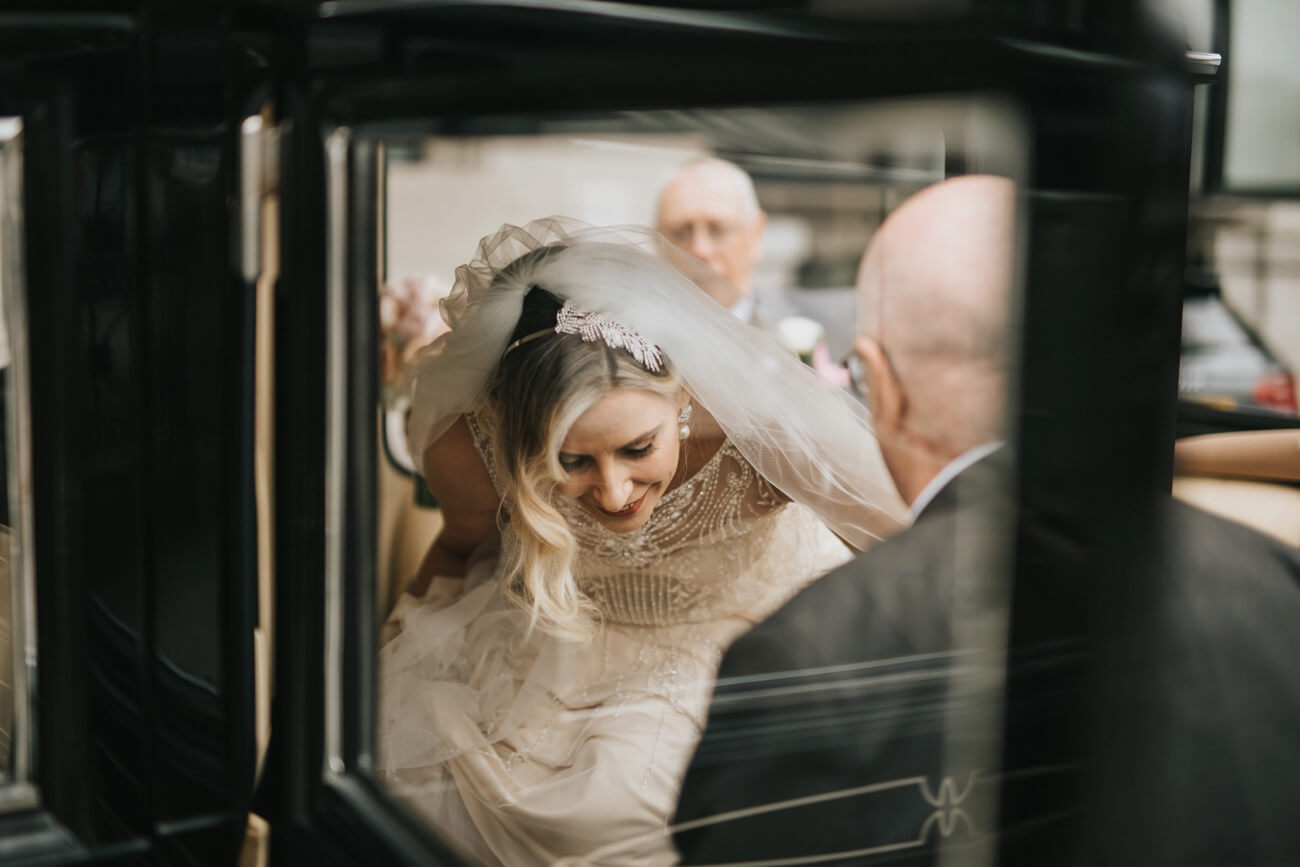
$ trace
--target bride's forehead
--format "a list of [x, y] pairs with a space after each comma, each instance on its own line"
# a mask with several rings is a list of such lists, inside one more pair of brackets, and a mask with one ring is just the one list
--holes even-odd
[[574, 421], [563, 440], [563, 446], [565, 451], [582, 444], [599, 443], [604, 440], [619, 440], [618, 446], [665, 423], [676, 409], [670, 398], [640, 389], [614, 388], [604, 393]]

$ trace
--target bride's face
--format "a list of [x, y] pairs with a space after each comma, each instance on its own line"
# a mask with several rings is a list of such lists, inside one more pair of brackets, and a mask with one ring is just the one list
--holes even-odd
[[677, 471], [680, 448], [677, 419], [678, 407], [665, 397], [637, 389], [618, 388], [605, 393], [571, 427], [562, 444], [558, 457], [567, 479], [557, 488], [562, 495], [575, 499], [603, 525], [614, 532], [630, 532], [644, 525]]

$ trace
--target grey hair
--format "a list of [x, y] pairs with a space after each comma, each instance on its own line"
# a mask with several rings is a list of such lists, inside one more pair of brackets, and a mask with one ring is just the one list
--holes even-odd
[[677, 168], [669, 178], [662, 184], [656, 210], [656, 223], [659, 222], [664, 193], [675, 184], [693, 174], [704, 172], [714, 173], [724, 180], [741, 206], [743, 217], [748, 220], [755, 218], [761, 211], [755, 187], [751, 176], [736, 164], [718, 157], [707, 156], [694, 159]]

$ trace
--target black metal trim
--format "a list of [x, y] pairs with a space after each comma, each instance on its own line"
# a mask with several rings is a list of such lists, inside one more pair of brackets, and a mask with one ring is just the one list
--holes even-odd
[[80, 463], [79, 384], [85, 361], [81, 341], [67, 341], [65, 311], [76, 309], [75, 275], [67, 251], [75, 248], [71, 193], [73, 170], [65, 144], [71, 136], [71, 96], [61, 85], [51, 85], [24, 117], [29, 344], [32, 357], [43, 361], [31, 369], [34, 555], [39, 567], [37, 611], [40, 660], [36, 675], [39, 718], [36, 773], [44, 807], [78, 839], [91, 839], [90, 789], [80, 782], [91, 761], [90, 729], [87, 725], [90, 663], [87, 630], [76, 625], [89, 623], [89, 604], [80, 549], [83, 515], [78, 472]]
[[[372, 777], [375, 640], [375, 500], [377, 443], [373, 409], [377, 405], [376, 192], [379, 179], [375, 141], [361, 140], [350, 147], [348, 203], [346, 417], [343, 558], [343, 653], [341, 721], [342, 767], [329, 768], [323, 720], [329, 711], [326, 660], [328, 600], [323, 580], [325, 564], [324, 488], [326, 387], [324, 305], [326, 230], [324, 138], [313, 121], [313, 103], [291, 90], [291, 117], [282, 127], [282, 213], [285, 269], [277, 304], [277, 483], [278, 616], [277, 667], [278, 692], [272, 731], [280, 774], [268, 780], [274, 863], [349, 864], [379, 861], [398, 864], [458, 863], [430, 832], [403, 812]], [[306, 390], [297, 385], [314, 380], [320, 387]]]
[[343, 745], [348, 757], [356, 757], [348, 765], [369, 771], [372, 766], [373, 720], [377, 694], [374, 681], [374, 650], [377, 641], [375, 564], [376, 560], [377, 443], [374, 413], [379, 404], [377, 374], [378, 344], [377, 285], [379, 258], [377, 253], [379, 188], [380, 179], [378, 145], [373, 139], [354, 139], [349, 160], [348, 220], [347, 315], [349, 380], [347, 394], [348, 440], [346, 449], [345, 570], [344, 592], [346, 601], [344, 694]]
[[1233, 59], [1230, 51], [1231, 41], [1231, 0], [1214, 0], [1212, 50], [1220, 54], [1223, 59], [1215, 84], [1209, 92], [1204, 164], [1203, 169], [1203, 188], [1206, 193], [1223, 192], [1223, 166], [1225, 154], [1227, 99], [1231, 81]]

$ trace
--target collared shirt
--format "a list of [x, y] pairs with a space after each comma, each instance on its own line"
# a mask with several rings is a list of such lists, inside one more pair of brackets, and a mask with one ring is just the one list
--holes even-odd
[[910, 521], [914, 523], [921, 513], [948, 483], [963, 471], [994, 452], [1005, 444], [999, 440], [982, 444], [964, 452], [941, 469], [920, 492], [909, 508]]

